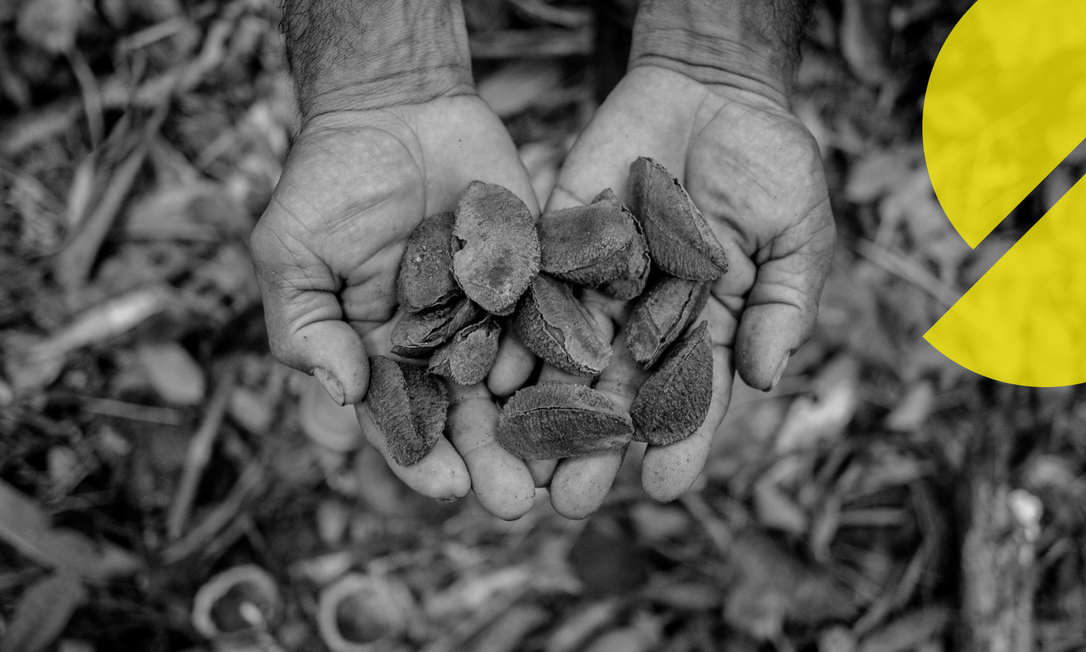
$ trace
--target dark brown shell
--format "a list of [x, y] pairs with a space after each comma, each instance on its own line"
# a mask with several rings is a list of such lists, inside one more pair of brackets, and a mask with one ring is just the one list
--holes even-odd
[[370, 385], [365, 401], [385, 438], [386, 449], [395, 462], [402, 466], [409, 466], [419, 461], [431, 450], [443, 433], [448, 409], [447, 389], [441, 381], [430, 375], [422, 368], [399, 362], [383, 356], [375, 356], [370, 359]]
[[473, 385], [484, 380], [492, 367], [497, 355], [501, 327], [492, 319], [488, 318], [478, 323], [469, 325], [462, 329], [451, 339], [435, 351], [429, 363], [429, 372], [443, 376], [460, 385]]
[[452, 245], [454, 213], [448, 212], [431, 216], [422, 221], [409, 236], [400, 265], [397, 287], [399, 305], [404, 311], [415, 312], [447, 303], [462, 293], [452, 272]]
[[534, 220], [529, 210], [516, 195], [500, 186], [474, 180], [461, 196], [458, 204], [453, 233], [460, 247], [453, 255], [453, 272], [466, 295], [488, 312], [498, 315], [509, 315], [533, 277], [539, 272], [540, 248]]
[[588, 377], [598, 375], [610, 362], [612, 351], [587, 311], [573, 295], [570, 287], [566, 284], [541, 274], [534, 279], [521, 301], [514, 319], [514, 329], [520, 339], [531, 351], [556, 367], [573, 374]]
[[429, 356], [438, 347], [450, 339], [465, 326], [483, 319], [485, 313], [476, 305], [466, 298], [459, 301], [412, 313], [404, 313], [394, 327], [391, 336], [393, 345], [392, 352], [397, 356], [417, 358]]
[[663, 353], [687, 328], [700, 314], [706, 305], [710, 291], [709, 283], [693, 281], [666, 276], [662, 276], [653, 282], [638, 299], [632, 310], [624, 331], [625, 343], [633, 358], [639, 362], [647, 369], [652, 367]]
[[725, 252], [709, 225], [682, 186], [665, 168], [651, 159], [640, 157], [631, 165], [629, 183], [633, 211], [641, 223], [652, 259], [656, 267], [673, 276], [698, 281], [713, 281], [728, 271], [728, 265]]
[[526, 460], [553, 459], [582, 456], [620, 448], [630, 441], [632, 434], [632, 422], [630, 416], [616, 403], [604, 394], [583, 385], [545, 382], [521, 389], [509, 399], [500, 415], [497, 436], [500, 444], [516, 456]]
[[542, 217], [538, 225], [541, 250], [541, 271], [568, 282], [586, 287], [598, 287], [620, 299], [630, 299], [642, 290], [649, 265], [648, 251], [640, 226], [629, 210], [607, 189], [590, 204], [552, 212]]
[[713, 371], [712, 350], [706, 322], [702, 323], [675, 345], [657, 369], [640, 388], [631, 407], [631, 414], [634, 425], [634, 440], [656, 445], [670, 444], [690, 436], [704, 423], [712, 398]]

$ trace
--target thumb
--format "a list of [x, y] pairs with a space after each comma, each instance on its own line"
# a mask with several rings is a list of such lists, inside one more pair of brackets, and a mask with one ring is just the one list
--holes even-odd
[[336, 402], [342, 405], [360, 403], [367, 393], [369, 377], [368, 359], [360, 336], [345, 322], [338, 296], [338, 281], [326, 264], [310, 251], [289, 251], [284, 240], [262, 221], [255, 228], [250, 239], [250, 248], [263, 299], [269, 342], [272, 354], [282, 363], [315, 376]]
[[[741, 314], [735, 343], [736, 369], [745, 383], [752, 387], [767, 390], [772, 389], [779, 381], [791, 356], [810, 336], [815, 323], [820, 295], [832, 262], [835, 239], [835, 228], [828, 201], [820, 204], [809, 214], [770, 243], [765, 260], [758, 265], [755, 279]], [[726, 273], [721, 281], [728, 282]]]

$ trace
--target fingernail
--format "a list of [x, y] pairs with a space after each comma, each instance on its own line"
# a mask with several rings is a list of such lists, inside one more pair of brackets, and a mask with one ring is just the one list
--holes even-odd
[[322, 385], [335, 402], [342, 406], [345, 405], [345, 391], [341, 383], [328, 371], [322, 368], [315, 368], [312, 373]]
[[437, 498], [438, 501], [445, 503], [452, 503], [457, 502], [461, 498], [454, 496], [450, 497], [445, 497]]
[[784, 373], [790, 359], [790, 353], [784, 357], [776, 371], [770, 385], [766, 391], [772, 391], [779, 383]]

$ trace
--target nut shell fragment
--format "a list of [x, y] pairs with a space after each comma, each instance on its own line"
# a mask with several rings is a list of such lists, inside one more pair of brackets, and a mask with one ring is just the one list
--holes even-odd
[[510, 398], [500, 415], [497, 436], [499, 443], [510, 452], [524, 460], [555, 459], [588, 455], [618, 448], [628, 443], [632, 435], [632, 420], [625, 410], [604, 394], [582, 385], [544, 382], [520, 390]]
[[393, 345], [392, 352], [398, 356], [415, 358], [428, 356], [437, 348], [453, 337], [462, 328], [483, 318], [485, 313], [467, 298], [459, 301], [417, 312], [404, 313], [393, 328], [391, 338]]
[[640, 220], [654, 265], [673, 276], [698, 281], [713, 281], [726, 272], [728, 267], [725, 251], [713, 233], [710, 226], [678, 181], [662, 166], [651, 159], [640, 156], [631, 166], [629, 183], [633, 211]]
[[370, 387], [365, 401], [373, 415], [374, 420], [385, 436], [386, 449], [395, 462], [404, 467], [417, 462], [425, 456], [441, 437], [444, 430], [448, 404], [447, 389], [440, 380], [427, 373], [425, 369], [393, 360], [383, 356], [370, 357]]
[[459, 385], [473, 385], [485, 379], [496, 359], [499, 343], [500, 327], [493, 319], [486, 319], [478, 323], [469, 325], [462, 329], [450, 340], [435, 351], [429, 363], [429, 372], [448, 378]]
[[453, 255], [453, 269], [455, 277], [468, 297], [492, 314], [507, 315], [513, 311], [519, 298], [539, 271], [540, 247], [534, 220], [529, 210], [516, 195], [501, 186], [474, 180], [461, 195], [456, 212], [454, 234], [460, 247]]
[[452, 272], [452, 240], [455, 215], [451, 211], [431, 216], [422, 221], [409, 236], [401, 262], [397, 284], [399, 305], [404, 310], [414, 312], [446, 303], [462, 293]]
[[521, 340], [531, 351], [556, 367], [570, 373], [586, 377], [596, 376], [609, 364], [612, 353], [610, 344], [606, 342], [589, 313], [573, 295], [570, 287], [566, 284], [541, 274], [532, 280], [530, 287], [522, 299], [514, 320], [514, 329]]
[[639, 223], [609, 189], [602, 192], [591, 204], [555, 211], [543, 217], [538, 224], [541, 252], [541, 271], [568, 282], [587, 287], [599, 287], [616, 298], [626, 300], [634, 297], [643, 289], [649, 266], [648, 250]]
[[658, 368], [642, 385], [631, 407], [631, 414], [634, 425], [634, 440], [656, 445], [665, 445], [684, 439], [692, 434], [704, 423], [712, 397], [713, 371], [712, 350], [706, 322], [702, 322], [697, 328], [678, 342]]
[[656, 280], [638, 299], [631, 312], [625, 331], [625, 343], [633, 358], [642, 364], [646, 369], [652, 367], [668, 347], [679, 337], [704, 309], [710, 293], [710, 285], [706, 283], [664, 276]]

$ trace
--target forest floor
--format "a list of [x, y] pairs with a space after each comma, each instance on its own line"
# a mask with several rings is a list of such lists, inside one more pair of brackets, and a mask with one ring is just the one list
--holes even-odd
[[[270, 0], [17, 0], [0, 6], [0, 266], [0, 651], [322, 650], [321, 598], [368, 581], [380, 604], [349, 603], [397, 631], [375, 649], [513, 652], [782, 650], [890, 652], [978, 649], [1000, 630], [1046, 652], [1086, 650], [1086, 398], [1078, 389], [1016, 390], [972, 375], [935, 352], [921, 336], [1081, 173], [1082, 160], [1066, 163], [977, 251], [965, 245], [940, 209], [927, 174], [920, 141], [920, 110], [931, 64], [968, 0], [827, 1], [818, 5], [805, 48], [793, 107], [821, 144], [840, 236], [815, 335], [795, 356], [782, 383], [770, 395], [739, 386], [704, 473], [690, 493], [671, 505], [652, 504], [639, 490], [637, 452], [631, 452], [602, 511], [586, 521], [570, 522], [554, 514], [543, 491], [530, 514], [512, 523], [490, 517], [472, 497], [449, 505], [409, 493], [368, 449], [347, 456], [320, 449], [298, 427], [299, 375], [275, 363], [268, 353], [260, 303], [245, 243], [281, 171], [298, 115]], [[621, 34], [621, 16], [600, 11], [597, 31], [589, 3], [540, 0], [466, 0], [479, 92], [506, 122], [541, 196], [615, 71], [616, 57], [598, 49]], [[340, 613], [341, 631], [364, 639], [367, 627]], [[249, 578], [246, 590], [223, 590], [238, 575]], [[207, 619], [224, 634], [207, 637]]]

